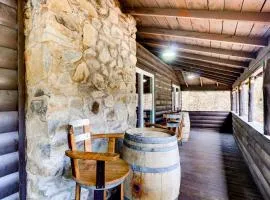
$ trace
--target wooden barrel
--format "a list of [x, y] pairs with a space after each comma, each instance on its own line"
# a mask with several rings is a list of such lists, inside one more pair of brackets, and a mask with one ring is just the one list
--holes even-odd
[[184, 122], [183, 133], [183, 137], [182, 141], [185, 142], [187, 142], [190, 136], [190, 120], [189, 113], [187, 112], [181, 112], [181, 113], [183, 117]]
[[134, 129], [129, 129], [125, 134], [122, 153], [122, 158], [129, 163], [132, 169], [124, 184], [125, 192], [125, 199], [128, 200], [138, 199], [143, 200], [151, 200], [162, 199], [170, 200], [177, 199], [179, 194], [181, 176], [180, 159], [177, 141], [176, 137], [171, 135], [168, 130], [155, 128], [136, 128]]

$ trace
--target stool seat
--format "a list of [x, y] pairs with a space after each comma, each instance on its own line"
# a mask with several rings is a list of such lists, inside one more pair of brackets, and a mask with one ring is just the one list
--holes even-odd
[[[105, 162], [105, 188], [103, 189], [109, 189], [121, 184], [128, 175], [130, 170], [128, 163], [121, 159], [120, 159], [113, 161]], [[80, 177], [78, 178], [73, 177], [74, 180], [82, 185], [95, 189], [96, 189], [96, 161], [92, 160], [79, 160], [79, 167]]]

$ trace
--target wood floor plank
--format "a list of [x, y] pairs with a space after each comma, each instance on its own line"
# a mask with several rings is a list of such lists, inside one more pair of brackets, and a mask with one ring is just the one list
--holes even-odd
[[193, 129], [191, 132], [190, 140], [182, 146], [179, 146], [180, 150], [181, 163], [182, 173], [180, 194], [178, 199], [191, 200], [250, 200], [263, 200], [263, 199], [258, 189], [253, 180], [249, 170], [237, 145], [232, 134], [220, 133], [213, 130]]

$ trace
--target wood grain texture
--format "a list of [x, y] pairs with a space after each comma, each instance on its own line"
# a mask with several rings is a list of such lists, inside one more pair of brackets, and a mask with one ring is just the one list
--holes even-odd
[[[186, 67], [202, 69], [203, 70], [212, 72], [213, 74], [217, 73], [218, 74], [223, 74], [225, 77], [226, 75], [228, 76], [237, 78], [240, 75], [241, 71], [241, 70], [227, 68], [223, 66], [219, 65], [207, 64], [206, 62], [202, 63], [198, 63], [195, 61], [187, 59], [182, 59], [179, 63], [179, 61], [174, 62], [173, 65], [174, 66], [182, 66]], [[174, 70], [178, 69], [174, 67]]]
[[18, 94], [17, 90], [0, 90], [0, 112], [3, 111], [17, 111], [18, 98]]
[[73, 159], [91, 160], [109, 161], [114, 161], [118, 159], [119, 159], [119, 154], [113, 153], [102, 153], [90, 152], [86, 152], [74, 151], [68, 150], [65, 152], [66, 156], [67, 156]]
[[217, 85], [206, 85], [200, 86], [196, 85], [190, 86], [187, 87], [186, 85], [182, 85], [181, 87], [181, 91], [218, 91], [231, 90], [232, 88], [231, 86], [223, 85], [215, 86]]
[[17, 172], [19, 167], [19, 161], [18, 152], [14, 152], [12, 153], [11, 153], [0, 156], [1, 161], [0, 164], [0, 178], [7, 175]]
[[1, 69], [0, 67], [0, 90], [16, 90], [18, 86], [17, 79], [17, 71], [13, 70], [5, 69]]
[[2, 3], [16, 9], [17, 7], [17, 1], [15, 0], [0, 0], [0, 3]]
[[[184, 50], [194, 53], [210, 53], [214, 55], [221, 55], [228, 56], [245, 59], [255, 59], [256, 57], [256, 55], [254, 53], [250, 52], [248, 52], [224, 49], [217, 48], [217, 46], [211, 47], [212, 48], [199, 46], [195, 45], [192, 45], [181, 43], [174, 41], [175, 46], [176, 50], [180, 51], [179, 53]], [[144, 39], [146, 40], [139, 40], [140, 43], [143, 44], [153, 47], [160, 48], [165, 48], [170, 46], [170, 43], [162, 41], [156, 40], [148, 40]], [[219, 43], [218, 47], [220, 47], [220, 42], [217, 43]], [[211, 41], [211, 45], [213, 42], [215, 41]]]
[[203, 33], [191, 31], [170, 30], [166, 29], [158, 28], [149, 28], [143, 27], [145, 28], [138, 28], [138, 33], [141, 34], [146, 34], [150, 35], [154, 37], [155, 35], [159, 36], [163, 36], [179, 38], [183, 38], [200, 40], [217, 41], [223, 42], [226, 43], [238, 44], [247, 45], [255, 47], [264, 47], [268, 45], [268, 41], [266, 39], [260, 38], [253, 38], [236, 36], [226, 35]]
[[18, 192], [19, 190], [19, 173], [17, 172], [10, 174], [6, 176], [0, 178], [0, 196], [1, 200], [3, 198], [11, 195]]
[[261, 200], [263, 199], [253, 180], [246, 164], [232, 134], [222, 133], [207, 130], [197, 129], [192, 129], [191, 136], [189, 142], [184, 144], [180, 149], [182, 173], [181, 189], [179, 199], [191, 200], [204, 199], [210, 200], [214, 199], [225, 200], [231, 199], [238, 200]]
[[105, 138], [116, 138], [114, 139], [120, 138], [124, 138], [124, 133], [95, 133], [97, 134], [92, 134], [91, 137], [92, 139]]
[[213, 112], [207, 111], [209, 112], [203, 111], [189, 111], [191, 126], [193, 128], [214, 128], [220, 130], [218, 131], [226, 132], [230, 132], [231, 130], [231, 116], [229, 112], [211, 111]]
[[184, 9], [164, 8], [145, 8], [141, 7], [141, 8], [126, 9], [125, 12], [130, 14], [134, 16], [146, 16], [159, 17], [157, 16], [164, 17], [170, 17], [174, 18], [178, 17], [192, 19], [206, 19], [223, 20], [240, 21], [256, 23], [264, 24], [269, 25], [270, 23], [270, 13], [266, 13], [244, 12], [225, 11], [221, 12], [219, 11], [199, 10]]
[[17, 51], [15, 50], [3, 47], [0, 47], [0, 68], [13, 69], [17, 69]]
[[11, 28], [4, 26], [0, 25], [0, 46], [9, 48], [13, 49], [17, 49], [17, 31]]
[[[231, 60], [226, 59], [211, 57], [212, 56], [207, 56], [195, 54], [183, 52], [177, 54], [176, 59], [181, 61], [184, 57], [185, 58], [193, 60], [207, 62], [221, 65], [230, 66], [236, 68], [244, 68], [248, 66], [248, 62], [246, 62]], [[151, 52], [154, 52], [158, 54], [162, 53], [162, 50], [154, 49], [150, 49]]]
[[17, 123], [18, 119], [18, 112], [14, 111], [9, 111], [11, 112], [0, 112], [0, 134], [3, 133], [17, 131], [18, 127]]
[[7, 133], [1, 133], [0, 136], [0, 156], [6, 154], [12, 153], [17, 151], [18, 149], [18, 132], [9, 132]]
[[[124, 161], [120, 159], [118, 159], [118, 160], [110, 162], [106, 162], [105, 167], [105, 175], [106, 173], [105, 180], [105, 186], [106, 186], [117, 183], [118, 182], [125, 179], [129, 172], [129, 165]], [[96, 163], [95, 161], [91, 161], [81, 160], [79, 164], [80, 166], [80, 170], [79, 168], [80, 174], [80, 178], [75, 178], [76, 182], [80, 183], [81, 184], [91, 186], [95, 186], [96, 184]]]
[[181, 66], [181, 70], [185, 72], [191, 72], [196, 74], [202, 77], [208, 78], [214, 80], [215, 80], [221, 83], [232, 85], [235, 79], [229, 78], [223, 77], [225, 76], [218, 74], [220, 75], [213, 74], [212, 72], [208, 73], [210, 72], [204, 72], [206, 71], [190, 68]]
[[17, 27], [17, 22], [16, 17], [17, 13], [15, 9], [0, 2], [0, 23], [1, 25], [8, 26], [8, 27], [16, 29]]
[[268, 59], [265, 64], [264, 70], [263, 83], [263, 106], [264, 114], [263, 112], [264, 118], [264, 134], [269, 135], [270, 135], [270, 60]]
[[[27, 185], [26, 180], [26, 161], [25, 157], [26, 145], [26, 141], [25, 118], [25, 100], [26, 96], [25, 92], [26, 88], [25, 74], [24, 51], [25, 51], [24, 46], [25, 48], [24, 27], [24, 12], [25, 4], [24, 6], [25, 1], [15, 1], [16, 4], [18, 9], [17, 8], [18, 32], [18, 48], [17, 46], [18, 52], [18, 106], [18, 125], [19, 145], [18, 143], [19, 151], [19, 176], [20, 180], [19, 191], [19, 195], [22, 200], [26, 200], [26, 189]], [[15, 0], [11, 0], [12, 2]]]

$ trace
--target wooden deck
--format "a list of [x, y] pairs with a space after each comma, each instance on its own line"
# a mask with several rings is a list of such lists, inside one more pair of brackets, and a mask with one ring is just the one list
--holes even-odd
[[192, 131], [190, 141], [180, 146], [180, 150], [182, 173], [181, 190], [179, 199], [184, 200], [258, 200], [263, 199], [251, 176], [247, 166], [237, 145], [232, 134], [227, 134], [197, 129]]

